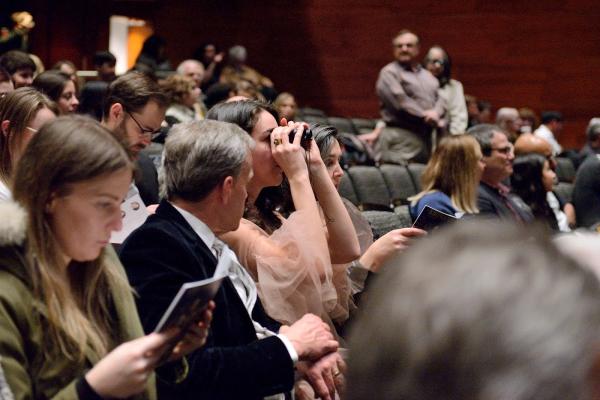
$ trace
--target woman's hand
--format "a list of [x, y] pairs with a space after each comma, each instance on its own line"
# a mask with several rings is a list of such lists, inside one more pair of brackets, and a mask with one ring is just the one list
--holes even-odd
[[86, 374], [85, 379], [97, 394], [103, 398], [126, 398], [139, 393], [145, 389], [148, 378], [156, 366], [158, 360], [169, 345], [169, 341], [176, 337], [177, 331], [170, 331], [163, 333], [152, 333], [146, 336], [121, 344], [101, 360]]
[[372, 244], [363, 255], [360, 259], [361, 264], [362, 264], [372, 272], [378, 272], [382, 265], [393, 255], [397, 252], [406, 249], [412, 243], [412, 238], [422, 236], [426, 234], [426, 231], [416, 228], [403, 228], [390, 231]]
[[194, 351], [203, 346], [206, 342], [215, 305], [214, 301], [210, 301], [208, 307], [203, 313], [201, 321], [190, 327], [182, 340], [174, 348], [171, 355], [167, 361], [174, 361]]
[[[304, 150], [300, 145], [302, 134], [304, 130], [304, 125], [299, 123], [291, 123], [287, 126], [275, 128], [271, 134], [271, 149], [273, 157], [276, 162], [282, 169], [289, 180], [300, 178], [308, 178], [308, 171], [304, 157]], [[289, 138], [290, 132], [295, 129], [298, 129], [292, 143]]]

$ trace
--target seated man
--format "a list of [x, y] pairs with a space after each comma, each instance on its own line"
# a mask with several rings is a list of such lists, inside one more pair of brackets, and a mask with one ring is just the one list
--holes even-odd
[[[172, 129], [166, 141], [161, 172], [161, 180], [166, 198], [142, 226], [132, 233], [122, 246], [120, 255], [131, 283], [139, 296], [137, 302], [139, 313], [146, 332], [152, 331], [182, 284], [207, 278], [224, 272], [227, 276], [215, 298], [216, 307], [212, 324], [212, 330], [205, 347], [189, 356], [189, 377], [181, 385], [171, 386], [162, 381], [158, 382], [159, 397], [178, 399], [257, 399], [291, 390], [294, 380], [294, 365], [299, 359], [313, 364], [297, 363], [298, 369], [306, 373], [317, 393], [322, 399], [331, 399], [334, 392], [333, 381], [340, 373], [338, 365], [344, 366], [336, 350], [337, 344], [327, 326], [315, 315], [307, 315], [289, 327], [280, 325], [266, 315], [251, 277], [239, 263], [234, 253], [216, 236], [238, 229], [247, 196], [246, 185], [253, 173], [250, 149], [253, 144], [248, 134], [233, 124], [214, 121], [199, 121], [179, 124]], [[216, 271], [217, 259], [227, 257], [229, 267], [228, 271]]]
[[514, 157], [513, 148], [505, 132], [497, 126], [489, 124], [481, 124], [470, 128], [467, 132], [475, 137], [481, 146], [485, 168], [482, 174], [481, 181], [478, 192], [478, 207], [481, 215], [513, 220], [522, 223], [533, 221], [533, 216], [529, 208], [520, 197], [511, 193], [509, 187], [502, 183], [507, 180], [513, 172], [512, 163]]
[[33, 81], [33, 77], [36, 71], [36, 65], [27, 53], [17, 50], [11, 50], [0, 56], [0, 67], [7, 71], [11, 77], [15, 89], [31, 85]]
[[600, 154], [600, 118], [592, 118], [589, 122], [586, 131], [586, 143], [580, 151], [578, 156], [581, 164], [588, 156], [593, 155]]
[[522, 123], [518, 110], [516, 108], [508, 107], [502, 107], [497, 111], [495, 123], [505, 132], [507, 133], [508, 138], [511, 143], [514, 143], [519, 135]]
[[542, 138], [548, 141], [551, 145], [553, 149], [554, 155], [559, 155], [563, 152], [562, 146], [558, 143], [557, 138], [563, 130], [563, 118], [561, 113], [554, 111], [544, 111], [541, 116], [541, 125], [534, 131], [534, 135]]
[[388, 268], [371, 289], [371, 298], [351, 337], [347, 400], [371, 400], [413, 399], [424, 400], [476, 399], [544, 400], [567, 399], [593, 399], [600, 395], [599, 378], [600, 353], [597, 345], [600, 339], [600, 286], [595, 275], [561, 254], [547, 238], [541, 238], [519, 228], [481, 221], [477, 224], [459, 224], [421, 241], [405, 253], [396, 268]]

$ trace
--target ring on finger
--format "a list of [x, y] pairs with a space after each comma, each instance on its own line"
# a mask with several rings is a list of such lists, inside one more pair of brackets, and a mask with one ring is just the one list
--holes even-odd
[[337, 370], [333, 371], [333, 376], [336, 377], [340, 375], [341, 373], [341, 371], [340, 370]]
[[276, 146], [282, 143], [282, 142], [279, 138], [275, 138], [273, 141], [273, 144]]

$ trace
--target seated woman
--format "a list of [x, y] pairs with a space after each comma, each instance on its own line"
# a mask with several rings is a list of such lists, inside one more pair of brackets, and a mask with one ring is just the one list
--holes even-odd
[[511, 177], [511, 184], [513, 192], [519, 195], [531, 209], [535, 218], [554, 231], [570, 232], [566, 214], [558, 206], [554, 211], [550, 206], [547, 199], [548, 192], [552, 191], [556, 175], [550, 167], [548, 159], [540, 154], [533, 153], [516, 157], [513, 162], [513, 173]]
[[455, 216], [460, 217], [464, 214], [471, 214], [478, 213], [477, 202], [477, 190], [485, 164], [482, 161], [482, 155], [479, 143], [470, 135], [458, 135], [444, 138], [440, 141], [426, 167], [421, 178], [422, 191], [409, 199], [411, 201], [410, 210], [411, 217], [415, 220], [426, 205], [445, 213]]
[[[90, 119], [82, 117], [63, 117], [48, 123], [35, 135], [22, 156], [14, 176], [14, 198], [16, 202], [3, 202], [0, 206], [0, 352], [8, 385], [17, 399], [45, 398], [77, 399], [126, 398], [138, 394], [144, 399], [156, 398], [152, 374], [158, 360], [170, 348], [170, 343], [180, 332], [170, 331], [144, 336], [136, 310], [132, 292], [120, 263], [108, 243], [111, 232], [122, 227], [120, 205], [132, 181], [133, 165], [121, 144], [104, 128]], [[205, 320], [192, 327], [170, 356], [173, 361], [203, 344], [210, 315], [209, 310], [204, 316]], [[178, 377], [174, 363], [164, 365], [165, 379]]]
[[57, 104], [60, 116], [72, 113], [76, 111], [79, 104], [75, 84], [68, 74], [51, 70], [39, 74], [33, 81], [32, 86], [36, 89], [45, 94], [53, 101]]
[[200, 89], [192, 78], [182, 75], [176, 74], [170, 76], [161, 84], [161, 88], [165, 91], [171, 102], [165, 114], [165, 120], [169, 127], [177, 123], [191, 121], [201, 119], [194, 108], [200, 95]]
[[273, 104], [281, 118], [286, 118], [286, 120], [295, 120], [296, 118], [297, 104], [294, 97], [291, 93], [283, 92], [278, 95]]
[[[359, 257], [360, 251], [357, 238], [349, 216], [332, 182], [314, 141], [309, 141], [306, 154], [300, 144], [304, 125], [292, 123], [288, 126], [277, 126], [277, 112], [269, 105], [254, 101], [239, 101], [219, 104], [209, 111], [207, 118], [236, 123], [250, 134], [257, 144], [252, 152], [254, 174], [248, 185], [247, 210], [238, 230], [227, 234], [222, 237], [236, 253], [240, 261], [258, 283], [259, 293], [269, 315], [283, 323], [293, 323], [307, 313], [314, 313], [332, 325], [329, 313], [337, 307], [338, 297], [333, 282], [334, 273], [330, 263], [341, 264], [348, 263]], [[276, 204], [262, 189], [282, 184], [283, 174], [287, 177], [295, 210], [286, 220], [275, 208]], [[289, 135], [294, 128], [298, 130], [292, 141]], [[308, 165], [305, 159], [305, 153], [309, 159]], [[320, 214], [319, 206], [323, 213], [323, 219]]]
[[0, 99], [0, 197], [0, 201], [11, 199], [12, 176], [18, 162], [28, 143], [44, 123], [55, 118], [55, 104], [45, 95], [30, 87], [23, 87], [9, 93]]

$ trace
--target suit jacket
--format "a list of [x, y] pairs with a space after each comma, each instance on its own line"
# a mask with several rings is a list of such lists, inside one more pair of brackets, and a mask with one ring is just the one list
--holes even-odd
[[[498, 191], [498, 190], [482, 182], [481, 182], [478, 189], [478, 197], [477, 202], [480, 213], [483, 216], [494, 216], [502, 219], [517, 220], [517, 219], [511, 210], [506, 204], [503, 198]], [[533, 221], [534, 218], [529, 208], [520, 197], [514, 194], [508, 194], [508, 200], [512, 207], [519, 216], [522, 222], [528, 222]]]
[[[291, 390], [294, 382], [294, 370], [293, 363], [285, 346], [279, 338], [274, 337], [258, 340], [251, 320], [231, 281], [226, 278], [215, 298], [216, 307], [209, 337], [205, 346], [187, 357], [190, 368], [187, 379], [177, 386], [158, 380], [159, 398], [172, 399], [261, 399], [266, 396]], [[170, 203], [163, 201], [156, 210], [156, 214], [149, 217], [146, 222], [129, 236], [120, 249], [120, 257], [126, 269], [130, 282], [138, 293], [137, 304], [145, 332], [151, 332], [183, 283], [205, 279], [213, 276], [217, 261], [213, 254], [176, 209]], [[253, 311], [253, 319], [269, 329], [277, 331], [280, 325], [267, 316], [259, 300]]]

